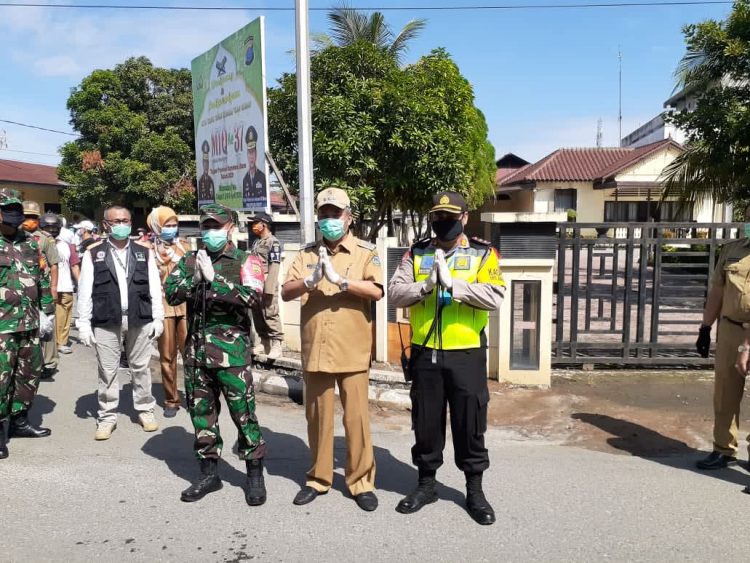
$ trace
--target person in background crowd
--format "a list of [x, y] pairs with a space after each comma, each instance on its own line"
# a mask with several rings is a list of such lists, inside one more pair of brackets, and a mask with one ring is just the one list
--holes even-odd
[[84, 220], [73, 226], [80, 241], [78, 250], [81, 256], [87, 250], [90, 245], [98, 241], [98, 237], [97, 234], [98, 230], [94, 223], [88, 220]]
[[265, 354], [268, 359], [275, 360], [282, 356], [283, 328], [279, 315], [279, 306], [278, 301], [279, 287], [278, 278], [281, 265], [281, 246], [279, 241], [272, 233], [273, 222], [271, 216], [261, 211], [252, 218], [251, 228], [253, 233], [257, 238], [252, 246], [251, 251], [262, 259], [264, 264], [265, 282], [263, 297], [263, 301], [260, 307], [253, 309], [254, 326], [260, 342], [256, 343], [253, 354], [257, 356]]
[[180, 260], [190, 248], [188, 242], [178, 238], [178, 215], [169, 207], [161, 206], [152, 210], [147, 219], [149, 227], [154, 235], [152, 245], [156, 262], [159, 269], [162, 288], [164, 315], [164, 330], [158, 342], [161, 370], [162, 383], [165, 395], [164, 416], [170, 418], [175, 416], [181, 404], [177, 386], [177, 354], [184, 355], [184, 348], [187, 335], [187, 307], [186, 302], [173, 307], [167, 303], [163, 286], [168, 276]]
[[0, 193], [0, 460], [9, 456], [5, 435], [6, 421], [10, 417], [9, 436], [34, 438], [50, 436], [50, 429], [32, 426], [27, 415], [37, 391], [42, 364], [41, 348], [39, 339], [40, 329], [52, 330], [51, 323], [41, 309], [42, 299], [50, 292], [49, 284], [42, 282], [48, 274], [40, 267], [40, 250], [35, 240], [19, 228], [24, 220], [23, 209], [18, 192], [4, 188]]
[[159, 428], [154, 415], [155, 400], [152, 394], [152, 381], [150, 365], [152, 344], [163, 332], [163, 315], [161, 282], [152, 249], [129, 239], [132, 221], [130, 211], [122, 206], [112, 206], [105, 211], [104, 224], [109, 236], [107, 240], [90, 246], [82, 260], [78, 299], [78, 325], [80, 339], [85, 346], [96, 346], [98, 365], [98, 410], [95, 440], [108, 440], [117, 426], [117, 411], [120, 390], [117, 375], [123, 337], [133, 385], [133, 403], [144, 431], [153, 432]]
[[[45, 282], [50, 284], [49, 296], [42, 304], [43, 311], [46, 315], [55, 316], [55, 303], [57, 299], [58, 265], [59, 260], [55, 239], [40, 229], [41, 209], [39, 203], [32, 201], [23, 201], [23, 207], [25, 219], [21, 227], [34, 238], [41, 250], [41, 268], [48, 274], [45, 278]], [[58, 356], [57, 347], [54, 336], [45, 338], [42, 342], [43, 352], [43, 369], [41, 375], [42, 379], [50, 378], [56, 373], [58, 364]]]
[[56, 328], [56, 339], [59, 353], [70, 354], [72, 350], [69, 344], [69, 339], [74, 299], [74, 294], [80, 275], [80, 258], [73, 242], [75, 234], [70, 229], [62, 228], [57, 238], [57, 248], [59, 257], [58, 288], [58, 298], [56, 302], [55, 316]]

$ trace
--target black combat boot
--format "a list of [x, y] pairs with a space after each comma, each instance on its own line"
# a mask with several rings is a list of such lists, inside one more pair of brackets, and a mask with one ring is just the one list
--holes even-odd
[[266, 491], [263, 473], [263, 459], [254, 459], [252, 460], [246, 460], [247, 476], [247, 487], [245, 491], [245, 498], [248, 505], [253, 506], [258, 506], [266, 503]]
[[208, 494], [219, 490], [224, 486], [218, 474], [218, 459], [212, 458], [200, 460], [201, 477], [181, 493], [181, 500], [185, 502], [194, 502], [199, 500]]
[[9, 452], [6, 443], [5, 425], [5, 421], [3, 418], [0, 422], [0, 459], [4, 459], [9, 456]]
[[47, 428], [33, 426], [28, 419], [26, 411], [22, 411], [14, 415], [11, 415], [11, 420], [9, 432], [9, 437], [24, 438], [37, 438], [50, 436], [51, 430]]
[[401, 513], [406, 514], [417, 512], [426, 505], [436, 502], [439, 499], [436, 491], [436, 471], [429, 471], [420, 469], [419, 474], [418, 485], [415, 490], [401, 500], [397, 505], [396, 510]]
[[466, 507], [469, 514], [477, 523], [484, 525], [492, 525], [496, 520], [494, 510], [487, 500], [482, 489], [482, 473], [468, 474], [467, 472], [466, 477], [467, 496], [466, 494]]

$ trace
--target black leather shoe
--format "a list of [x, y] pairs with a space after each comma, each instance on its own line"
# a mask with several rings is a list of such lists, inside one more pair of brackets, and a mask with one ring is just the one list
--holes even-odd
[[203, 459], [201, 462], [201, 477], [181, 493], [181, 500], [184, 502], [194, 502], [199, 500], [208, 494], [220, 490], [224, 485], [219, 477], [217, 467], [218, 463], [218, 459]]
[[11, 417], [11, 422], [9, 432], [9, 437], [24, 438], [37, 438], [50, 436], [51, 430], [47, 428], [33, 426], [28, 420], [26, 413], [22, 413]]
[[266, 503], [266, 491], [263, 473], [263, 463], [262, 459], [246, 460], [247, 474], [248, 474], [247, 483], [247, 487], [245, 491], [245, 498], [248, 505], [253, 506], [258, 506]]
[[482, 491], [467, 491], [466, 505], [467, 511], [472, 518], [478, 523], [482, 525], [490, 525], [495, 523], [496, 517], [493, 509], [487, 500]]
[[40, 375], [40, 379], [45, 380], [47, 380], [51, 378], [56, 374], [58, 370], [56, 368], [52, 368], [44, 367]]
[[175, 417], [179, 409], [179, 407], [165, 407], [163, 412], [163, 416], [166, 418], [171, 418]]
[[696, 467], [703, 470], [709, 470], [722, 469], [737, 463], [737, 458], [735, 457], [726, 455], [716, 451], [714, 451], [706, 457], [696, 462]]
[[362, 510], [370, 512], [374, 511], [378, 506], [378, 500], [376, 496], [373, 492], [366, 492], [356, 495], [354, 498], [357, 504]]
[[435, 503], [438, 499], [438, 495], [435, 489], [435, 482], [433, 479], [431, 483], [427, 483], [421, 482], [415, 490], [400, 501], [396, 507], [396, 511], [403, 514], [410, 514], [418, 511], [428, 504]]
[[5, 420], [0, 420], [0, 459], [4, 459], [9, 456], [9, 452], [6, 444], [5, 425]]
[[303, 486], [301, 490], [298, 492], [293, 501], [293, 504], [298, 505], [305, 505], [311, 502], [320, 495], [327, 494], [324, 492], [319, 492], [313, 488], [309, 486]]

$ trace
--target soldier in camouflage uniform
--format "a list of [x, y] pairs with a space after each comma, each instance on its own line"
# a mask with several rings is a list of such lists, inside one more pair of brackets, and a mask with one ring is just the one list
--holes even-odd
[[10, 414], [11, 421], [9, 433], [11, 437], [42, 437], [50, 435], [50, 429], [35, 427], [29, 423], [27, 416], [37, 389], [42, 368], [42, 352], [39, 338], [41, 297], [49, 298], [49, 280], [40, 267], [40, 248], [32, 238], [19, 228], [24, 219], [22, 203], [17, 194], [10, 190], [0, 190], [0, 410], [0, 459], [8, 457], [5, 434], [5, 422]]
[[[41, 267], [46, 274], [44, 283], [45, 297], [42, 303], [42, 310], [46, 315], [55, 316], [55, 303], [57, 299], [57, 289], [59, 256], [55, 239], [40, 228], [41, 207], [36, 201], [23, 201], [23, 209], [25, 219], [22, 225], [23, 230], [29, 233], [39, 246], [42, 253]], [[43, 359], [42, 380], [53, 376], [57, 369], [59, 358], [55, 338], [45, 338], [42, 343]]]
[[219, 429], [220, 393], [224, 394], [233, 421], [238, 430], [240, 458], [246, 460], [248, 483], [245, 493], [246, 502], [251, 506], [264, 504], [266, 497], [263, 472], [265, 445], [255, 413], [255, 396], [251, 368], [251, 308], [258, 303], [260, 296], [242, 284], [241, 269], [249, 255], [227, 240], [234, 228], [232, 210], [218, 204], [211, 204], [201, 208], [200, 225], [204, 249], [184, 255], [165, 282], [166, 300], [172, 306], [188, 302], [188, 336], [184, 358], [185, 385], [188, 407], [195, 431], [194, 449], [200, 462], [202, 476], [181, 494], [181, 500], [192, 503], [223, 487], [216, 468], [223, 444]]

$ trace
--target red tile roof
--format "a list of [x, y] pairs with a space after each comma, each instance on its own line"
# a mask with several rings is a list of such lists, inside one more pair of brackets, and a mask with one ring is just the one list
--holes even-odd
[[52, 166], [9, 160], [0, 159], [0, 182], [8, 182], [26, 184], [46, 185], [57, 187], [62, 187], [68, 184], [59, 180], [56, 167]]
[[523, 168], [512, 174], [500, 179], [499, 185], [503, 186], [544, 181], [592, 181], [603, 180], [616, 174], [651, 154], [671, 145], [681, 150], [681, 146], [671, 139], [667, 139], [637, 148], [568, 148], [558, 149], [538, 162]]

